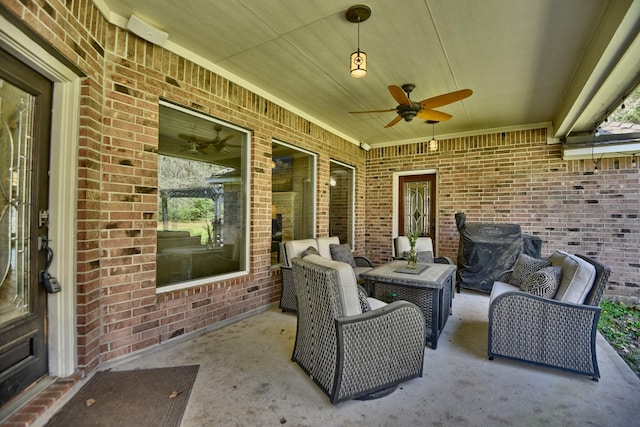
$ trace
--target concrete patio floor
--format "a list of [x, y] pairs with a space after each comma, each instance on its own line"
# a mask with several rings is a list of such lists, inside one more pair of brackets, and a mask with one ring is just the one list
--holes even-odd
[[580, 376], [501, 359], [489, 361], [486, 354], [488, 295], [464, 290], [453, 299], [453, 312], [440, 338], [437, 350], [425, 348], [424, 377], [403, 383], [392, 395], [372, 401], [349, 401], [334, 405], [298, 366], [290, 360], [295, 338], [296, 316], [273, 308], [238, 322], [176, 344], [157, 348], [115, 364], [111, 369], [120, 370], [198, 364], [200, 368], [182, 422], [182, 427], [221, 426], [428, 426], [540, 426], [623, 426], [638, 425], [640, 418], [640, 380], [599, 334], [597, 354], [601, 375], [599, 382]]

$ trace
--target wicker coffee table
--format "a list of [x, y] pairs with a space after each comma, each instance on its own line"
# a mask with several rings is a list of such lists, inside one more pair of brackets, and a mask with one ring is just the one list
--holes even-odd
[[453, 279], [456, 269], [455, 265], [447, 264], [418, 264], [417, 274], [404, 272], [407, 265], [406, 260], [396, 260], [360, 274], [365, 281], [364, 285], [368, 292], [376, 298], [386, 302], [391, 302], [395, 299], [409, 301], [419, 306], [425, 316], [426, 332], [426, 340], [430, 345], [432, 349], [436, 349], [438, 338], [451, 312], [451, 308], [453, 289]]

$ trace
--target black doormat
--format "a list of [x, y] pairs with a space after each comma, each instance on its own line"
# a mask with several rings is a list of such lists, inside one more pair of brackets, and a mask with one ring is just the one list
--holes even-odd
[[150, 426], [179, 426], [198, 370], [199, 365], [178, 367], [123, 371], [108, 371], [96, 373], [63, 408], [56, 413], [46, 425], [48, 427], [75, 427]]

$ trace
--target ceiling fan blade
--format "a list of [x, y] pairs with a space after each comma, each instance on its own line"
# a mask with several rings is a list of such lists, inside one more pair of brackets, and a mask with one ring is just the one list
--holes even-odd
[[429, 110], [455, 102], [459, 101], [472, 95], [473, 91], [468, 89], [461, 90], [449, 93], [426, 99], [419, 102], [421, 108], [425, 110]]
[[373, 113], [390, 112], [394, 112], [396, 111], [395, 107], [394, 109], [375, 110], [364, 111], [360, 111], [348, 112], [351, 114]]
[[439, 122], [446, 121], [452, 118], [452, 115], [442, 112], [435, 110], [426, 110], [422, 109], [417, 113], [417, 117], [423, 120], [427, 120]]
[[400, 87], [395, 85], [390, 85], [388, 88], [392, 96], [398, 103], [398, 104], [403, 105], [411, 106], [412, 104], [404, 90]]
[[393, 126], [398, 123], [398, 122], [402, 120], [402, 118], [401, 116], [397, 116], [397, 117], [387, 124], [385, 127], [386, 128]]
[[182, 133], [178, 134], [178, 137], [187, 141], [190, 141], [195, 142], [201, 144], [205, 144], [210, 142], [210, 140], [205, 138], [196, 136], [192, 134], [185, 134]]

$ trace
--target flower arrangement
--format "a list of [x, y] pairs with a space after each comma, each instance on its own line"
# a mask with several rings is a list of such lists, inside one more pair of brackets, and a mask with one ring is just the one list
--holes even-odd
[[411, 248], [414, 248], [416, 243], [419, 236], [418, 230], [413, 232], [407, 235]]
[[415, 247], [419, 234], [416, 230], [413, 232], [408, 234], [407, 237], [409, 241], [410, 246], [410, 250], [407, 259], [408, 264], [408, 268], [414, 269], [417, 268], [417, 255], [415, 251]]

